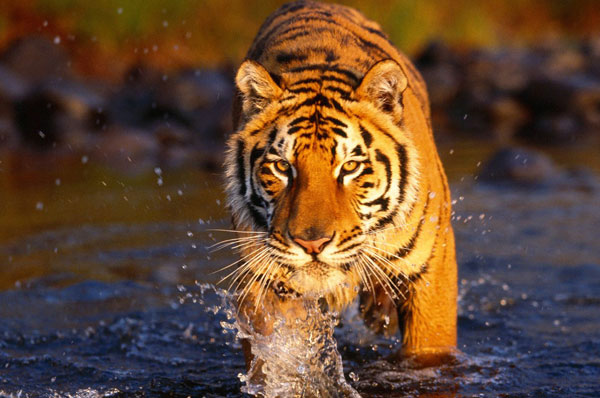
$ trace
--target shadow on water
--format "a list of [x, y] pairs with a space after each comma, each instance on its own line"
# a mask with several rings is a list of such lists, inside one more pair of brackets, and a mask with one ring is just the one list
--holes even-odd
[[[18, 173], [10, 171], [4, 158], [0, 164], [0, 186], [2, 193], [0, 247], [0, 396], [152, 397], [157, 396], [241, 397], [243, 360], [239, 343], [221, 326], [227, 321], [220, 296], [203, 286], [219, 279], [210, 273], [236, 258], [229, 252], [208, 252], [206, 247], [224, 236], [206, 229], [228, 227], [219, 177], [189, 169], [177, 171], [152, 170], [128, 175], [102, 169], [79, 157], [63, 163], [35, 163]], [[459, 263], [459, 346], [461, 353], [443, 365], [423, 368], [409, 359], [391, 362], [384, 359], [398, 348], [398, 341], [371, 335], [359, 322], [351, 308], [334, 334], [343, 358], [346, 380], [365, 397], [596, 397], [600, 392], [600, 253], [597, 243], [597, 227], [600, 223], [599, 192], [559, 191], [533, 191], [489, 188], [453, 178]]]

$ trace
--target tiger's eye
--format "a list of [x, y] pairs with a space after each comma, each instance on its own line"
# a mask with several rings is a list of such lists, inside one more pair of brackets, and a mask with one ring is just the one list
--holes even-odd
[[354, 171], [358, 168], [359, 164], [357, 161], [348, 161], [342, 165], [342, 169], [345, 173], [349, 173]]
[[286, 173], [290, 168], [290, 166], [288, 162], [283, 160], [280, 160], [275, 162], [275, 167], [279, 172]]

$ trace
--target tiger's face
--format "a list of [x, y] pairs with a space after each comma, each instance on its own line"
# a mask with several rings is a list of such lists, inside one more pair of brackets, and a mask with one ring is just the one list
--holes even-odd
[[418, 173], [418, 160], [408, 132], [404, 131], [399, 122], [402, 116], [401, 94], [406, 86], [406, 78], [395, 61], [383, 61], [373, 67], [355, 89], [341, 84], [327, 86], [327, 73], [322, 80], [309, 77], [278, 85], [260, 65], [247, 61], [240, 69], [237, 80], [242, 102], [242, 118], [239, 128], [229, 142], [227, 178], [227, 192], [236, 228], [267, 232], [265, 237], [245, 247], [244, 254], [251, 262], [257, 252], [261, 257], [251, 268], [256, 281], [285, 285], [286, 289], [305, 295], [319, 295], [354, 296], [352, 292], [365, 278], [366, 270], [374, 260], [363, 253], [374, 248], [371, 239], [386, 229], [400, 227], [414, 200]]

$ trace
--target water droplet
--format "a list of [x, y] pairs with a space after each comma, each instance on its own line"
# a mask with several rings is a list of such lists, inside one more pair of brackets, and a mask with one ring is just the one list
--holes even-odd
[[56, 45], [60, 44], [61, 40], [60, 36], [55, 36], [54, 40], [53, 41], [55, 45], [56, 43]]
[[87, 155], [83, 155], [81, 158], [81, 160], [82, 164], [86, 164], [88, 162], [89, 158]]
[[429, 198], [431, 199], [435, 198], [436, 194], [435, 192], [430, 192], [429, 194]]
[[44, 203], [40, 201], [36, 203], [36, 210], [41, 211], [44, 209]]
[[187, 236], [189, 237], [193, 237], [193, 232], [189, 231], [187, 231]]
[[56, 178], [55, 180], [55, 184], [56, 186], [60, 186], [61, 184], [61, 180], [60, 178]]
[[121, 15], [123, 12], [123, 8], [119, 7], [117, 10], [117, 14]]

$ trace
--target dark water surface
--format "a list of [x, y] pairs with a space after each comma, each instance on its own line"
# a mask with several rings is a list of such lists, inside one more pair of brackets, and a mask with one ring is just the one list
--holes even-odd
[[[0, 158], [0, 397], [242, 397], [238, 375], [244, 371], [240, 346], [221, 325], [225, 315], [216, 312], [221, 301], [211, 288], [201, 294], [203, 284], [219, 280], [212, 272], [236, 258], [228, 251], [211, 253], [205, 247], [226, 236], [206, 229], [228, 227], [218, 173], [154, 170], [123, 173], [100, 168], [81, 158], [53, 162]], [[457, 147], [452, 156], [443, 149], [454, 192], [460, 292], [459, 309], [459, 347], [463, 352], [443, 367], [420, 367], [408, 361], [391, 363], [384, 359], [396, 342], [371, 336], [350, 318], [337, 333], [338, 347], [344, 358], [346, 379], [365, 397], [600, 397], [600, 191], [596, 190], [559, 189], [531, 191], [477, 186], [471, 176], [486, 150]]]

